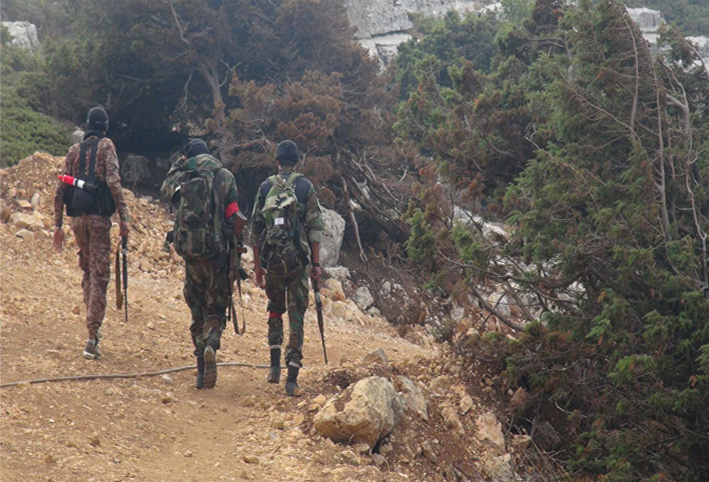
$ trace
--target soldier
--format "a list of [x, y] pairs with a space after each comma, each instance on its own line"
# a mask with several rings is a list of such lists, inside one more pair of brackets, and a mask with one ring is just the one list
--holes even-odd
[[210, 155], [207, 145], [200, 139], [191, 140], [184, 148], [183, 155], [171, 168], [161, 188], [161, 195], [170, 201], [176, 212], [175, 226], [171, 238], [176, 251], [185, 259], [185, 281], [183, 293], [191, 312], [192, 320], [190, 330], [197, 360], [196, 389], [214, 388], [217, 377], [216, 354], [226, 322], [226, 312], [229, 300], [231, 278], [235, 270], [231, 270], [227, 244], [233, 235], [239, 240], [246, 218], [239, 212], [237, 187], [232, 173], [223, 167], [219, 160]]
[[279, 173], [270, 177], [261, 184], [253, 208], [251, 240], [254, 256], [255, 279], [258, 286], [265, 289], [268, 299], [268, 341], [270, 349], [270, 368], [267, 382], [279, 384], [281, 348], [283, 341], [283, 313], [288, 311], [289, 327], [289, 338], [285, 354], [288, 375], [286, 383], [286, 393], [290, 396], [297, 396], [297, 379], [303, 356], [302, 351], [304, 332], [303, 325], [305, 313], [308, 306], [308, 285], [307, 266], [311, 263], [310, 276], [315, 280], [319, 279], [321, 272], [319, 260], [322, 225], [320, 206], [312, 183], [301, 174], [295, 172], [294, 168], [299, 159], [297, 146], [292, 140], [285, 140], [277, 146], [276, 160]]
[[[108, 115], [102, 107], [95, 107], [89, 110], [85, 130], [84, 141], [71, 146], [66, 157], [64, 170], [55, 191], [54, 208], [55, 227], [53, 241], [55, 251], [62, 252], [64, 239], [63, 224], [63, 205], [66, 205], [67, 213], [72, 219], [71, 225], [79, 251], [79, 265], [83, 272], [82, 286], [84, 302], [86, 306], [86, 323], [89, 336], [82, 354], [87, 359], [97, 359], [102, 355], [99, 347], [100, 335], [99, 331], [105, 315], [107, 286], [110, 278], [110, 238], [111, 216], [117, 207], [120, 219], [119, 228], [121, 237], [127, 237], [129, 232], [129, 214], [121, 186], [118, 160], [114, 144], [105, 136], [109, 123]], [[69, 185], [63, 176], [70, 176], [84, 181], [93, 192]]]

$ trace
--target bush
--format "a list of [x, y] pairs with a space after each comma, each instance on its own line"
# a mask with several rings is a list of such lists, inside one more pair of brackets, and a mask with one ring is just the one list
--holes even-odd
[[0, 116], [0, 128], [2, 135], [0, 142], [0, 167], [6, 167], [11, 166], [37, 151], [43, 151], [58, 155], [64, 155], [70, 144], [69, 133], [49, 117], [32, 110], [23, 99], [12, 93], [3, 97], [3, 107]]
[[48, 91], [45, 87], [47, 83], [41, 58], [26, 51], [4, 45], [3, 50], [3, 57], [1, 82], [2, 96], [2, 109], [0, 113], [0, 128], [2, 135], [0, 142], [0, 167], [11, 166], [37, 151], [46, 151], [54, 154], [65, 153], [70, 143], [69, 132], [50, 117], [35, 110], [39, 99], [46, 96]]

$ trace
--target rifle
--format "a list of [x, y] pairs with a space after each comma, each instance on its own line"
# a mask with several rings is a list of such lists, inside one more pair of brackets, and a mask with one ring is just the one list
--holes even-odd
[[[238, 335], [245, 333], [246, 329], [245, 313], [244, 309], [242, 292], [241, 287], [241, 280], [247, 278], [246, 274], [241, 267], [241, 255], [246, 251], [241, 241], [238, 241], [236, 251], [236, 259], [238, 259], [238, 263], [236, 267], [236, 279], [239, 293], [240, 303], [242, 310], [243, 325], [241, 331], [239, 330], [238, 321], [233, 302], [233, 285], [230, 279], [229, 284], [229, 297], [227, 317], [227, 321], [231, 318], [235, 332]], [[229, 254], [228, 252], [229, 261], [227, 274], [228, 278], [232, 268], [232, 257], [234, 248], [233, 244], [233, 240], [230, 240], [228, 246]]]
[[116, 309], [121, 310], [123, 306], [124, 301], [123, 294], [121, 286], [121, 244], [119, 240], [116, 248], [115, 263], [115, 278], [116, 300]]
[[317, 314], [318, 324], [319, 329], [321, 336], [324, 358], [325, 364], [328, 364], [327, 354], [326, 349], [324, 331], [324, 323], [322, 309], [322, 303], [321, 296], [319, 291], [318, 280], [312, 279], [313, 290], [315, 297]]
[[237, 243], [236, 254], [237, 252], [238, 265], [237, 286], [239, 294], [240, 304], [242, 312], [242, 320], [243, 322], [242, 333], [245, 333], [246, 329], [246, 323], [242, 292], [241, 281], [248, 278], [247, 274], [241, 265], [241, 258], [242, 254], [246, 253], [246, 249], [240, 239]]
[[127, 289], [128, 281], [127, 258], [127, 244], [128, 240], [127, 236], [121, 237], [122, 251], [122, 270], [123, 284], [124, 294], [125, 322], [128, 323], [128, 293]]

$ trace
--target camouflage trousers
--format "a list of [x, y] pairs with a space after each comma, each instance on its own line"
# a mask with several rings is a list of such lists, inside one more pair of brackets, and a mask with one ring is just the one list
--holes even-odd
[[[289, 322], [289, 339], [285, 352], [285, 363], [297, 366], [302, 366], [301, 362], [303, 357], [302, 350], [304, 338], [304, 318], [308, 305], [308, 297], [309, 293], [308, 278], [305, 267], [291, 275], [281, 276], [266, 273], [266, 293], [269, 300], [267, 310], [282, 315], [287, 309]], [[283, 343], [283, 323], [281, 318], [269, 317], [268, 342], [271, 348], [280, 347]]]
[[225, 252], [224, 254], [212, 259], [185, 259], [186, 273], [183, 294], [191, 312], [192, 320], [190, 330], [196, 356], [201, 356], [206, 348], [208, 340], [213, 340], [213, 347], [219, 350], [221, 336], [226, 324], [226, 310], [228, 306], [229, 298], [228, 258]]
[[105, 314], [107, 289], [110, 277], [110, 232], [111, 224], [110, 217], [101, 215], [85, 215], [72, 218], [71, 225], [79, 251], [79, 266], [83, 272], [83, 276], [81, 284], [83, 292], [83, 300], [87, 310], [86, 323], [89, 339], [96, 339]]

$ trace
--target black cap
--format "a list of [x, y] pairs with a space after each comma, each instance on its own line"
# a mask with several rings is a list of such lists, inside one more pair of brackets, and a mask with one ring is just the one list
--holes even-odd
[[283, 165], [293, 166], [299, 161], [298, 148], [294, 141], [289, 140], [285, 140], [279, 143], [277, 148], [276, 159]]
[[91, 130], [105, 132], [108, 130], [109, 120], [107, 112], [101, 107], [95, 107], [90, 109], [87, 116], [86, 126], [86, 130]]
[[187, 144], [186, 144], [183, 150], [183, 154], [188, 158], [194, 157], [200, 154], [208, 154], [210, 153], [209, 149], [207, 145], [203, 140], [199, 139], [194, 139]]

